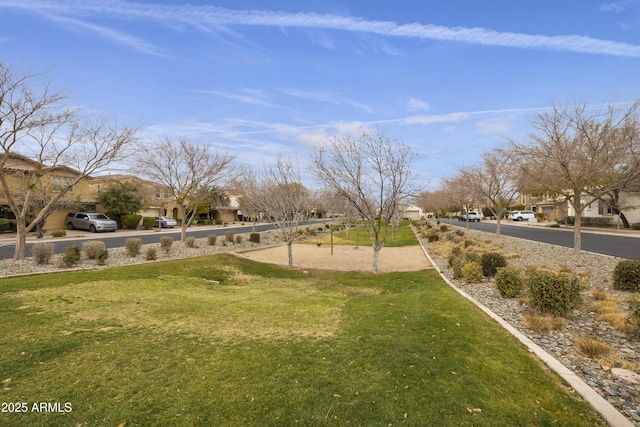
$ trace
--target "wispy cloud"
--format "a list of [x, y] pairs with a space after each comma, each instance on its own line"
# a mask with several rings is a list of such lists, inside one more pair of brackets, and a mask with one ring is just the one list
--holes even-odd
[[430, 107], [427, 103], [421, 100], [413, 98], [411, 98], [407, 103], [407, 107], [408, 111], [429, 111]]
[[[482, 28], [449, 27], [422, 23], [400, 24], [390, 21], [369, 20], [357, 17], [310, 13], [297, 13], [257, 10], [233, 10], [212, 6], [178, 5], [163, 5], [112, 0], [61, 0], [57, 1], [45, 0], [26, 1], [22, 0], [0, 0], [0, 8], [17, 9], [34, 13], [68, 17], [73, 16], [83, 19], [96, 17], [125, 20], [142, 20], [155, 22], [173, 28], [183, 26], [201, 31], [216, 32], [228, 31], [228, 27], [255, 26], [289, 28], [321, 29], [373, 34], [395, 38], [411, 38], [503, 47], [565, 51], [589, 54], [640, 57], [640, 46], [627, 43], [598, 39], [580, 35], [537, 35], [498, 31]], [[614, 10], [620, 9], [622, 3], [607, 3], [602, 6]]]

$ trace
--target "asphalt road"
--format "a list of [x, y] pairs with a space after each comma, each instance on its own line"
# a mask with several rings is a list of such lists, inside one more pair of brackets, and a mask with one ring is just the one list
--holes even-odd
[[[621, 235], [613, 235], [587, 231], [581, 232], [582, 250], [626, 259], [640, 259], [640, 238]], [[508, 222], [501, 222], [501, 235], [508, 236], [573, 248], [573, 229], [553, 228], [521, 224], [514, 225]], [[497, 230], [495, 221], [483, 221], [469, 223], [471, 229], [493, 233]], [[450, 224], [466, 227], [466, 223], [454, 220]], [[449, 224], [449, 220], [444, 220], [442, 224]]]
[[[121, 231], [101, 233], [87, 233], [86, 237], [68, 238], [58, 241], [54, 241], [54, 253], [62, 253], [69, 246], [73, 244], [82, 244], [82, 242], [94, 240], [103, 241], [108, 249], [115, 248], [124, 247], [125, 240], [134, 237], [138, 237], [142, 239], [143, 244], [159, 243], [161, 237], [166, 236], [172, 237], [174, 241], [180, 241], [181, 234], [179, 228], [176, 228], [171, 231], [165, 229], [161, 232], [150, 230], [137, 232]], [[211, 234], [219, 236], [224, 236], [228, 230], [237, 234], [250, 233], [253, 228], [251, 224], [247, 226], [219, 227], [191, 227], [187, 229], [187, 237], [203, 238]], [[13, 257], [15, 244], [7, 242], [0, 247], [0, 259], [9, 259]], [[258, 232], [269, 230], [276, 228], [271, 224], [258, 224], [255, 229]], [[27, 256], [31, 256], [31, 252], [32, 240], [30, 239], [27, 244], [26, 252]], [[308, 223], [319, 222], [323, 222], [327, 220], [316, 220]]]

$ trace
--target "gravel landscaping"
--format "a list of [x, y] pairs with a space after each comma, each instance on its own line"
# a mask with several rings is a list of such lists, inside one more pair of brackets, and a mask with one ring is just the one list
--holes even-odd
[[[640, 372], [640, 337], [625, 334], [612, 328], [609, 324], [598, 320], [593, 307], [592, 291], [602, 291], [626, 301], [632, 295], [612, 289], [613, 270], [620, 259], [586, 252], [576, 256], [572, 249], [466, 229], [464, 237], [473, 237], [502, 248], [497, 252], [505, 254], [509, 265], [523, 269], [529, 266], [567, 273], [588, 279], [587, 288], [582, 292], [583, 304], [564, 321], [564, 328], [546, 333], [537, 333], [527, 328], [524, 317], [529, 308], [522, 299], [501, 298], [492, 280], [473, 284], [453, 279], [453, 271], [449, 268], [446, 256], [432, 256], [438, 242], [429, 243], [425, 238], [423, 242], [437, 266], [451, 282], [495, 313], [537, 344], [575, 373], [633, 422], [640, 427], [640, 385], [636, 381]], [[606, 358], [594, 360], [581, 353], [575, 341], [581, 337], [590, 337], [609, 345], [614, 350]], [[631, 378], [620, 377], [625, 373], [631, 374]], [[626, 309], [627, 305], [624, 301], [619, 308]]]

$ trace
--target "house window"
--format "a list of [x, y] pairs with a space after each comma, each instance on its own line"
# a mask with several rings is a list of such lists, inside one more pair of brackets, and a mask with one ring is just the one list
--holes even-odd
[[156, 198], [160, 198], [160, 190], [161, 189], [157, 188], [155, 190], [155, 196]]
[[167, 199], [169, 198], [169, 194], [168, 190], [165, 189], [164, 192], [164, 198]]
[[66, 188], [68, 188], [68, 192], [73, 192], [73, 187], [72, 185], [74, 180], [72, 178], [52, 177], [52, 187], [54, 191], [61, 191]]
[[611, 205], [603, 203], [604, 202], [599, 202], [598, 209], [598, 213], [600, 216], [613, 215], [613, 210]]

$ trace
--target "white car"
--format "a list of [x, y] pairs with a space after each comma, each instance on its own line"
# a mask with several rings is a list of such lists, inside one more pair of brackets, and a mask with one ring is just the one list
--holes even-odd
[[513, 211], [509, 214], [509, 218], [514, 221], [527, 221], [536, 222], [535, 212], [528, 210], [524, 210], [522, 211]]
[[[468, 219], [470, 222], [477, 221], [475, 222], [480, 222], [480, 216], [477, 212], [471, 211], [468, 213]], [[464, 213], [459, 216], [458, 220], [461, 221], [467, 221], [467, 214], [465, 213]]]
[[164, 216], [160, 216], [162, 217], [155, 217], [154, 227], [167, 228], [173, 228], [177, 225], [177, 221], [175, 219]]

